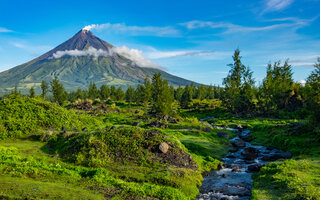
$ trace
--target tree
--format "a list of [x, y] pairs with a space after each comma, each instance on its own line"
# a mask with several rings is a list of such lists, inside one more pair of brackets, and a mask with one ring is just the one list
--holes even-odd
[[16, 83], [13, 91], [11, 91], [11, 95], [17, 96], [21, 95], [20, 91], [18, 91], [18, 87]]
[[206, 90], [205, 86], [201, 85], [197, 87], [195, 91], [195, 98], [201, 100], [203, 100], [206, 96]]
[[184, 91], [184, 87], [183, 89], [179, 84], [179, 87], [175, 90], [174, 95], [174, 96], [177, 101], [181, 102], [182, 95]]
[[33, 87], [31, 87], [29, 92], [30, 96], [30, 98], [36, 97], [35, 96], [35, 91]]
[[173, 95], [172, 91], [169, 86], [167, 81], [161, 79], [161, 74], [159, 73], [155, 73], [152, 79], [152, 104], [153, 102], [152, 108], [156, 113], [165, 115], [166, 114], [170, 114], [170, 113], [172, 110], [172, 103], [174, 98]]
[[265, 78], [259, 91], [258, 99], [259, 107], [265, 113], [273, 114], [271, 112], [281, 109], [287, 108], [290, 100], [290, 98], [292, 103], [292, 98], [298, 98], [298, 94], [294, 97], [292, 97], [296, 94], [294, 91], [294, 82], [292, 76], [292, 72], [291, 65], [289, 65], [288, 60], [281, 66], [281, 61], [274, 62], [274, 65], [268, 64], [267, 69], [267, 73]]
[[44, 99], [48, 91], [48, 84], [43, 80], [42, 79], [41, 86], [42, 94], [41, 95]]
[[94, 99], [99, 98], [99, 90], [97, 88], [96, 84], [92, 82], [90, 82], [88, 91], [88, 95], [90, 99]]
[[100, 88], [100, 94], [101, 98], [105, 100], [109, 98], [110, 96], [110, 90], [108, 86], [106, 85], [102, 85]]
[[110, 97], [112, 100], [116, 100], [116, 88], [113, 84], [110, 88]]
[[234, 63], [227, 65], [231, 67], [227, 77], [223, 81], [225, 88], [222, 99], [224, 104], [228, 109], [237, 113], [241, 113], [245, 114], [251, 111], [254, 107], [253, 101], [254, 96], [253, 91], [254, 85], [254, 81], [252, 77], [252, 73], [250, 69], [244, 65], [243, 65], [241, 61], [240, 50], [236, 49], [233, 56]]
[[120, 101], [124, 99], [125, 95], [125, 94], [121, 87], [118, 87], [115, 92], [115, 99], [118, 101]]
[[144, 85], [140, 84], [139, 84], [136, 89], [135, 92], [135, 101], [137, 104], [141, 104], [145, 102], [146, 101], [144, 96], [145, 94], [145, 89]]
[[67, 93], [63, 86], [64, 85], [60, 83], [58, 79], [53, 79], [51, 83], [51, 87], [54, 99], [54, 101], [58, 103], [60, 105], [64, 104], [63, 103], [67, 98]]
[[182, 108], [188, 108], [190, 103], [191, 103], [192, 99], [192, 89], [188, 84], [184, 89], [183, 93], [181, 98], [180, 105]]
[[[305, 90], [304, 94], [306, 99], [306, 105], [308, 109], [308, 110], [312, 111], [312, 119], [314, 123], [314, 127], [319, 127], [319, 126], [320, 120], [320, 56], [317, 60], [317, 62], [314, 66], [315, 68], [311, 73], [306, 80]], [[318, 134], [320, 134], [319, 128], [318, 129]]]
[[134, 101], [135, 95], [135, 91], [133, 87], [131, 86], [130, 85], [126, 91], [125, 96], [126, 101], [130, 103]]
[[144, 93], [143, 97], [144, 99], [144, 103], [147, 104], [151, 101], [152, 95], [152, 86], [150, 81], [148, 77], [144, 79]]

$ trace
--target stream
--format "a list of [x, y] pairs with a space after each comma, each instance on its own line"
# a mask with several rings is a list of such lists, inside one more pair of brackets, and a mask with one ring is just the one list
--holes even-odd
[[[230, 150], [227, 155], [222, 158], [223, 166], [220, 170], [210, 172], [209, 175], [204, 178], [201, 188], [199, 188], [200, 192], [196, 199], [203, 200], [250, 200], [253, 181], [251, 177], [254, 172], [258, 172], [262, 166], [266, 165], [268, 162], [280, 159], [286, 159], [291, 157], [290, 153], [280, 150], [268, 147], [253, 145], [250, 143], [251, 139], [250, 135], [251, 131], [238, 125], [236, 129], [226, 128], [239, 134], [236, 137], [229, 140], [232, 145], [234, 150]], [[214, 127], [222, 130], [225, 128], [220, 127]], [[224, 137], [227, 137], [225, 132]], [[223, 136], [223, 134], [219, 135]]]

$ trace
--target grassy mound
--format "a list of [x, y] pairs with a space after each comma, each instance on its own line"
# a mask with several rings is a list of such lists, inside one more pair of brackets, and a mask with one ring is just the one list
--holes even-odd
[[101, 122], [84, 114], [82, 115], [76, 114], [76, 112], [72, 110], [68, 110], [57, 105], [43, 100], [40, 98], [16, 97], [10, 97], [0, 101], [0, 138], [15, 137], [24, 135], [33, 134], [39, 130], [42, 129], [56, 128], [59, 129], [63, 126], [69, 129], [77, 129], [82, 128], [85, 126], [89, 126], [93, 127], [100, 124]]
[[[48, 146], [58, 153], [64, 158], [69, 161], [86, 166], [95, 167], [104, 167], [113, 162], [128, 162], [148, 166], [156, 163], [169, 164], [178, 167], [197, 169], [196, 165], [192, 160], [190, 156], [167, 139], [165, 138], [165, 134], [158, 130], [148, 130], [137, 127], [126, 126], [128, 127], [111, 127], [94, 131], [95, 132], [77, 133], [62, 133], [54, 135], [48, 140]], [[165, 141], [169, 146], [168, 152], [164, 154], [159, 149], [159, 145]]]

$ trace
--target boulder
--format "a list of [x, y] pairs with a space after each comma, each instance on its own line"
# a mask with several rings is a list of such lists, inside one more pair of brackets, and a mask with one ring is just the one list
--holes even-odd
[[245, 160], [253, 160], [258, 156], [259, 150], [255, 148], [251, 147], [248, 147], [244, 149], [241, 153], [244, 157]]
[[257, 164], [252, 164], [254, 165], [249, 165], [248, 168], [248, 172], [259, 172], [262, 166], [263, 165]]
[[226, 132], [217, 132], [217, 136], [219, 137], [228, 139], [229, 137], [228, 133]]
[[224, 178], [227, 178], [229, 176], [226, 174], [222, 174], [223, 179]]
[[166, 154], [169, 149], [169, 145], [166, 143], [164, 142], [159, 145], [159, 149], [161, 152], [165, 154], [165, 152]]
[[237, 139], [233, 141], [232, 140], [232, 145], [235, 147], [245, 147], [246, 146], [245, 142], [241, 139]]

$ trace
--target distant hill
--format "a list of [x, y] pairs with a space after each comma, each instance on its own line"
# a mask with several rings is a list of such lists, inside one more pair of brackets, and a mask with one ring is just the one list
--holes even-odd
[[26, 63], [0, 73], [0, 93], [8, 92], [13, 89], [16, 84], [21, 92], [26, 92], [29, 88], [34, 87], [38, 90], [42, 80], [49, 82], [54, 78], [58, 78], [69, 92], [78, 88], [87, 88], [90, 82], [94, 82], [99, 86], [103, 84], [119, 86], [125, 88], [129, 86], [135, 86], [143, 81], [147, 77], [152, 77], [154, 73], [160, 72], [163, 78], [168, 80], [169, 84], [176, 86], [191, 84], [191, 81], [172, 75], [158, 68], [143, 66], [124, 55], [115, 51], [112, 45], [100, 39], [88, 30], [81, 29], [78, 33], [68, 40], [55, 48], [37, 58]]

